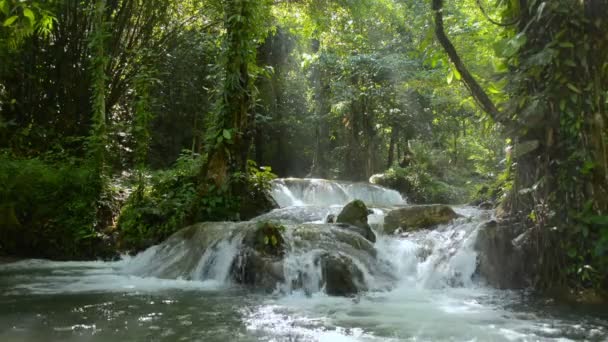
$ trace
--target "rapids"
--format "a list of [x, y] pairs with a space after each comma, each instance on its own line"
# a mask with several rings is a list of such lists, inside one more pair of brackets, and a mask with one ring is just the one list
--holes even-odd
[[[0, 341], [107, 341], [111, 340], [194, 341], [535, 341], [608, 340], [608, 310], [592, 311], [576, 311], [537, 299], [524, 291], [501, 291], [490, 288], [476, 275], [477, 253], [473, 247], [480, 224], [492, 218], [493, 212], [467, 207], [454, 208], [462, 217], [447, 225], [402, 236], [386, 236], [381, 233], [383, 217], [390, 208], [407, 205], [407, 201], [396, 192], [373, 185], [312, 179], [282, 179], [274, 182], [272, 193], [281, 208], [254, 220], [279, 220], [287, 226], [286, 241], [289, 247], [281, 265], [284, 280], [269, 293], [242, 287], [231, 281], [231, 268], [237, 262], [244, 236], [256, 222], [202, 224], [198, 230], [182, 233], [133, 257], [127, 257], [115, 262], [54, 262], [42, 260], [27, 260], [0, 265]], [[328, 251], [338, 252], [353, 262], [362, 272], [365, 291], [355, 297], [332, 297], [325, 294], [322, 273], [315, 259]], [[362, 249], [352, 248], [351, 235], [324, 223], [328, 215], [336, 215], [344, 205], [354, 199], [361, 199], [374, 210], [368, 219], [377, 236], [376, 243]]]

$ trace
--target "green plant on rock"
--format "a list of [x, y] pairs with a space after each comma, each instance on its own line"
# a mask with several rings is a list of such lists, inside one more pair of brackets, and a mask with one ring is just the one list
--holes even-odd
[[272, 222], [260, 222], [257, 227], [256, 234], [255, 249], [264, 254], [272, 256], [282, 256], [285, 252], [285, 241], [282, 234], [287, 230], [285, 226]]

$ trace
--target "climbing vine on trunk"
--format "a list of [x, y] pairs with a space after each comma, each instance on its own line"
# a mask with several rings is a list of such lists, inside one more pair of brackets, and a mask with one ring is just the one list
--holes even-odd
[[507, 31], [507, 40], [498, 43], [504, 47], [503, 56], [510, 67], [504, 76], [509, 80], [508, 91], [513, 95], [501, 113], [465, 66], [445, 32], [443, 20], [443, 0], [432, 0], [436, 36], [476, 101], [494, 120], [503, 124], [514, 138], [515, 175], [510, 195], [502, 202], [508, 214], [532, 226], [533, 238], [538, 259], [537, 286], [544, 288], [567, 286], [573, 288], [600, 287], [607, 284], [608, 258], [608, 162], [606, 119], [606, 107], [608, 91], [608, 22], [601, 14], [607, 10], [605, 2], [595, 0], [582, 2], [562, 1], [510, 1], [504, 13], [505, 21], [518, 24], [514, 31]]
[[225, 0], [224, 5], [224, 25], [226, 32], [224, 39], [224, 51], [222, 59], [222, 65], [224, 69], [224, 84], [216, 110], [216, 116], [215, 129], [210, 137], [208, 152], [208, 161], [203, 171], [203, 177], [211, 179], [216, 187], [226, 187], [234, 173], [246, 174], [247, 168], [247, 160], [250, 149], [254, 116], [252, 111], [255, 101], [255, 75], [261, 71], [256, 62], [257, 47], [263, 40], [267, 32], [267, 28], [264, 24], [269, 14], [269, 1], [235, 0]]

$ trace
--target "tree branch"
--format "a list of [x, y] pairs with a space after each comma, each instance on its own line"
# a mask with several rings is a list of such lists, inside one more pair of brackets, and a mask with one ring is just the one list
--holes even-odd
[[439, 42], [446, 52], [450, 60], [454, 65], [456, 69], [460, 74], [464, 84], [469, 90], [471, 94], [482, 110], [483, 110], [493, 118], [495, 122], [499, 122], [500, 117], [500, 113], [493, 102], [470, 73], [460, 58], [454, 46], [447, 36], [444, 29], [443, 14], [443, 0], [432, 0], [432, 10], [434, 11], [435, 31], [436, 36]]

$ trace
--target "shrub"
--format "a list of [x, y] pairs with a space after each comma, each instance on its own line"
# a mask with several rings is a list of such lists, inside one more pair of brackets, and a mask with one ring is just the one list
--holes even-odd
[[[270, 189], [270, 181], [275, 177], [269, 168], [258, 168], [254, 163], [250, 162], [248, 176], [240, 175], [232, 175], [235, 181], [243, 182], [243, 186], [247, 191], [240, 194], [231, 194], [228, 190], [210, 186], [202, 195], [199, 190], [199, 177], [201, 168], [205, 161], [204, 157], [193, 157], [189, 152], [182, 155], [172, 169], [155, 173], [131, 195], [119, 218], [120, 248], [125, 250], [138, 251], [161, 242], [177, 231], [196, 222], [209, 221], [221, 221], [245, 219], [260, 214], [257, 209], [263, 203], [267, 193]], [[243, 210], [251, 214], [242, 214]]]
[[92, 169], [72, 164], [60, 163], [55, 164], [36, 159], [14, 159], [3, 153], [0, 157], [0, 253], [18, 256], [60, 259], [75, 258], [90, 258], [99, 256], [99, 251], [95, 247], [100, 241], [96, 228], [96, 215], [101, 182]]

